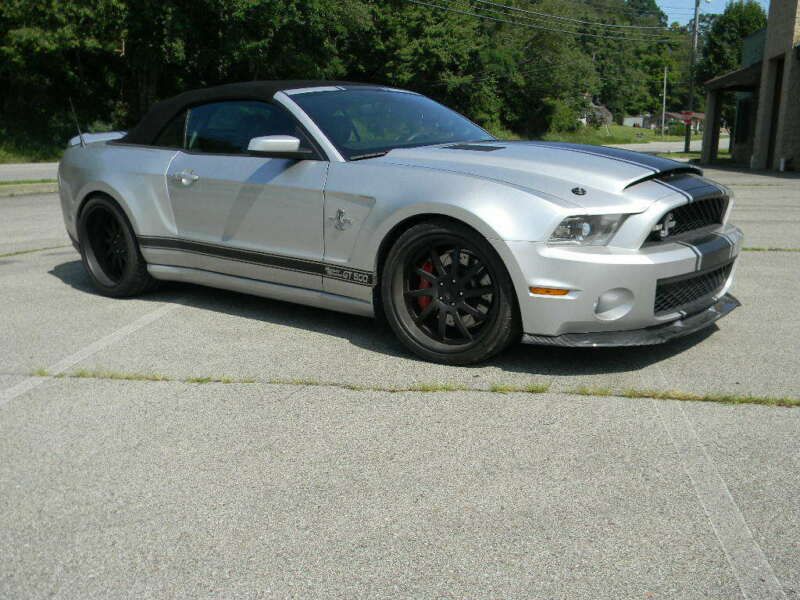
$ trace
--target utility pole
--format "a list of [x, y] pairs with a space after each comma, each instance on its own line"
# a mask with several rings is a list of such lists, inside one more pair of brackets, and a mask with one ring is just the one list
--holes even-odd
[[664, 69], [663, 85], [662, 102], [662, 120], [661, 131], [662, 139], [666, 134], [666, 123], [665, 119], [666, 107], [667, 78], [667, 67], [665, 64]]
[[[694, 110], [695, 80], [695, 71], [696, 57], [698, 42], [699, 17], [700, 13], [700, 0], [695, 0], [693, 31], [691, 55], [690, 56], [689, 87], [688, 104], [687, 109], [690, 113]], [[686, 126], [684, 145], [684, 152], [690, 152], [691, 134], [692, 121], [690, 115], [688, 124]]]

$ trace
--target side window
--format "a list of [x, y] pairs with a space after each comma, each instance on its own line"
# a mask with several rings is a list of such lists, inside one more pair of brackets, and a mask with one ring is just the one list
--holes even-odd
[[161, 147], [169, 147], [180, 148], [184, 147], [184, 140], [186, 115], [186, 111], [182, 111], [179, 115], [172, 119], [169, 123], [159, 135], [153, 144]]
[[310, 149], [311, 147], [305, 135], [292, 118], [283, 108], [257, 101], [228, 101], [201, 105], [190, 109], [186, 129], [186, 148], [195, 151], [212, 153], [233, 154], [245, 153], [250, 140], [255, 137], [271, 135], [290, 135], [301, 139], [301, 149]]

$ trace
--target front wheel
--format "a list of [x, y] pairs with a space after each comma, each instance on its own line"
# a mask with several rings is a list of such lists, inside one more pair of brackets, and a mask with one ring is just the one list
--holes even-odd
[[138, 295], [153, 287], [155, 282], [147, 271], [147, 266], [141, 254], [132, 228], [125, 214], [114, 201], [103, 196], [97, 196], [87, 201], [80, 214], [78, 222], [78, 237], [82, 261], [94, 285], [101, 294], [114, 297], [126, 297]]
[[400, 236], [389, 252], [383, 271], [381, 292], [387, 320], [398, 337], [411, 351], [428, 360], [448, 364], [468, 364], [485, 360], [503, 350], [521, 335], [512, 284], [504, 266], [494, 250], [482, 236], [463, 225], [442, 221], [425, 223], [414, 226]]

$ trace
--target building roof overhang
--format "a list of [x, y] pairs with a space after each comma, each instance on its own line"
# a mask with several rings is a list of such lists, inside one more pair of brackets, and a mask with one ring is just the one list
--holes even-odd
[[758, 62], [754, 64], [725, 74], [714, 78], [705, 82], [705, 86], [708, 91], [751, 91], [759, 87], [761, 78], [762, 63]]

